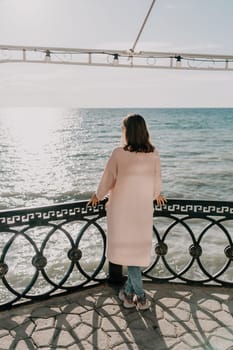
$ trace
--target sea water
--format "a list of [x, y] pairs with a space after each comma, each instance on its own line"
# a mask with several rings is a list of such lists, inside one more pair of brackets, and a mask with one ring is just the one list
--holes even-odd
[[163, 192], [167, 197], [174, 198], [220, 200], [233, 200], [233, 109], [82, 109], [69, 109], [65, 110], [44, 108], [14, 108], [0, 110], [0, 209], [43, 205], [89, 198], [92, 192], [96, 190], [97, 185], [106, 162], [113, 148], [121, 145], [121, 128], [122, 118], [129, 113], [139, 113], [145, 117], [149, 128], [152, 143], [156, 146], [161, 156], [163, 183]]
[[[169, 198], [195, 199], [229, 201], [233, 201], [233, 109], [66, 109], [31, 108], [0, 109], [0, 209], [46, 205], [55, 203], [88, 199], [96, 189], [106, 162], [114, 147], [121, 145], [121, 130], [122, 118], [130, 113], [138, 113], [144, 116], [149, 128], [151, 140], [160, 153], [162, 167], [163, 193]], [[32, 259], [34, 253], [26, 240], [17, 239], [6, 259], [11, 267], [7, 276], [11, 283], [19, 287], [25, 285], [25, 281], [30, 279], [34, 272], [34, 267], [28, 267], [28, 261]], [[169, 247], [167, 258], [169, 263], [176, 271], [180, 271], [190, 258], [187, 247], [192, 244], [191, 238], [183, 226], [177, 225], [166, 241]], [[225, 262], [224, 247], [229, 243], [218, 227], [214, 227], [202, 243], [206, 259], [206, 266], [211, 268], [211, 273], [215, 273]], [[58, 232], [53, 242], [48, 242], [46, 249], [51, 278], [61, 279], [68, 265], [59, 263], [70, 247], [62, 232]], [[81, 242], [85, 255], [84, 268], [90, 271], [98, 260], [98, 255], [102, 248], [100, 243], [96, 242], [96, 231], [90, 228]], [[46, 229], [31, 233], [35, 240], [46, 235]], [[193, 230], [200, 233], [202, 223], [193, 221]], [[158, 265], [156, 273], [167, 275], [163, 266]], [[162, 220], [156, 224], [163, 230], [167, 224]], [[1, 238], [2, 246], [7, 238], [5, 233]], [[94, 247], [96, 252], [94, 257], [93, 252]], [[22, 263], [22, 254], [25, 259]], [[179, 254], [182, 247], [183, 253]]]

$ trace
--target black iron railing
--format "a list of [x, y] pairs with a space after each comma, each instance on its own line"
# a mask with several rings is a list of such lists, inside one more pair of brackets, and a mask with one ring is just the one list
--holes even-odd
[[182, 200], [168, 200], [167, 205], [162, 208], [155, 208], [155, 224], [153, 228], [154, 234], [154, 254], [152, 260], [151, 265], [143, 271], [144, 276], [156, 282], [173, 281], [200, 284], [200, 285], [215, 284], [227, 286], [233, 286], [233, 202], [229, 202]]
[[[105, 200], [97, 208], [87, 207], [87, 201], [59, 204], [37, 208], [29, 208], [14, 210], [0, 211], [0, 309], [6, 308], [19, 302], [46, 298], [59, 292], [67, 292], [102, 282], [106, 280], [121, 281], [122, 277], [122, 267], [117, 265], [106, 266], [105, 254], [106, 246], [106, 223]], [[155, 204], [154, 217], [154, 232], [150, 266], [143, 270], [144, 279], [156, 282], [182, 281], [187, 283], [208, 284], [212, 283], [227, 286], [233, 286], [233, 203], [227, 202], [177, 200], [169, 199], [167, 204], [160, 209]]]

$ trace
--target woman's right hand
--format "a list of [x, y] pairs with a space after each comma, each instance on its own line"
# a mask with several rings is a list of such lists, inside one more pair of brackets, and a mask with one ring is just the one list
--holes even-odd
[[96, 193], [94, 193], [91, 198], [87, 204], [87, 206], [94, 206], [98, 205], [100, 201], [96, 195]]

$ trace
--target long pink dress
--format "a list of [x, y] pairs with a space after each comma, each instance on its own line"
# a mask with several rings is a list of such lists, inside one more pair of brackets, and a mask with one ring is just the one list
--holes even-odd
[[151, 247], [152, 243], [153, 211], [153, 200], [160, 194], [161, 188], [161, 182], [160, 159], [158, 152], [144, 153], [125, 151], [121, 146], [113, 150], [112, 154], [107, 163], [96, 193], [97, 197], [101, 200], [109, 193], [109, 200], [107, 204], [107, 257], [110, 262], [117, 264], [129, 266], [147, 266], [150, 262]]

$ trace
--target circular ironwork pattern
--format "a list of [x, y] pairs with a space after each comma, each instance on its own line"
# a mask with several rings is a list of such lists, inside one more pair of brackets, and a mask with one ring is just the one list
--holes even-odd
[[[202, 284], [212, 281], [224, 285], [233, 285], [232, 281], [225, 278], [226, 273], [230, 264], [233, 259], [233, 246], [230, 234], [224, 225], [224, 223], [230, 219], [226, 218], [215, 219], [212, 217], [206, 217], [201, 219], [207, 221], [207, 225], [201, 231], [197, 236], [193, 233], [189, 220], [193, 218], [189, 216], [178, 217], [174, 215], [168, 215], [172, 222], [165, 231], [163, 235], [159, 235], [158, 231], [154, 228], [155, 237], [159, 242], [155, 246], [155, 252], [157, 255], [153, 263], [143, 271], [143, 275], [155, 281], [170, 281], [177, 279], [187, 282]], [[205, 257], [201, 243], [203, 238], [208, 232], [208, 231], [215, 226], [221, 231], [230, 244], [224, 249], [224, 253], [228, 260], [225, 260], [224, 265], [218, 269], [218, 271], [214, 273], [209, 272], [203, 264], [201, 259]], [[169, 249], [166, 243], [167, 238], [178, 224], [182, 225], [190, 237], [193, 243], [189, 246], [188, 250], [191, 260], [187, 262], [185, 266], [178, 271], [177, 271], [168, 263], [166, 255], [167, 255]], [[204, 278], [190, 278], [185, 275], [193, 268], [195, 261], [199, 269]], [[164, 267], [170, 274], [164, 277], [154, 275], [153, 271], [159, 263], [163, 263]], [[181, 247], [181, 255], [184, 250], [185, 247]]]
[[[46, 207], [16, 210], [0, 212], [0, 230], [4, 235], [1, 241], [0, 262], [0, 277], [5, 291], [1, 295], [12, 295], [12, 301], [0, 300], [0, 309], [11, 305], [22, 299], [32, 300], [47, 297], [58, 291], [68, 291], [85, 286], [90, 282], [100, 282], [106, 280], [106, 274], [103, 268], [105, 261], [106, 240], [105, 225], [99, 220], [106, 216], [105, 205], [106, 201], [101, 202], [96, 208], [87, 207], [87, 201], [72, 203], [66, 203]], [[159, 225], [154, 227], [154, 259], [151, 265], [143, 271], [144, 276], [154, 281], [171, 281], [176, 280], [186, 282], [195, 282], [203, 284], [212, 282], [216, 284], [233, 286], [233, 281], [224, 279], [233, 259], [233, 244], [229, 228], [233, 221], [233, 204], [228, 202], [217, 202], [169, 200], [165, 208], [155, 207], [156, 217], [164, 217], [170, 220], [168, 225], [159, 232]], [[222, 252], [224, 260], [223, 265], [214, 274], [211, 269], [203, 263], [206, 255], [210, 251], [204, 249], [203, 239], [213, 227], [217, 228], [227, 242]], [[172, 250], [169, 241], [173, 234], [181, 227], [187, 237], [176, 251]], [[189, 220], [195, 218], [208, 223], [198, 234], [193, 232]], [[185, 252], [187, 256], [186, 265], [181, 267], [172, 261], [171, 254], [177, 254], [172, 259], [181, 259]], [[203, 277], [198, 279], [193, 278], [188, 275], [194, 265], [198, 267]], [[160, 268], [162, 263], [168, 273], [163, 277], [158, 273], [153, 275], [153, 269]], [[16, 284], [21, 274], [25, 280], [25, 287], [20, 279], [20, 287]], [[35, 290], [42, 282], [44, 290]], [[78, 228], [73, 230], [69, 227], [78, 223]], [[28, 264], [27, 274], [21, 269]], [[98, 255], [94, 254], [94, 249], [98, 250]], [[90, 234], [94, 235], [94, 239], [90, 239]], [[94, 257], [96, 259], [94, 265], [92, 262]], [[15, 254], [14, 249], [18, 249]]]
[[0, 262], [0, 278], [1, 278], [7, 274], [8, 270], [8, 265], [6, 263], [2, 262]]
[[[12, 305], [22, 298], [31, 299], [38, 299], [41, 297], [49, 296], [57, 290], [68, 291], [85, 285], [92, 281], [98, 282], [106, 279], [105, 275], [99, 279], [98, 276], [104, 265], [105, 261], [106, 237], [104, 230], [97, 222], [103, 215], [96, 215], [90, 219], [84, 217], [76, 221], [74, 218], [56, 222], [52, 221], [43, 223], [41, 219], [37, 226], [33, 223], [14, 230], [4, 228], [4, 233], [9, 233], [9, 239], [3, 247], [0, 265], [0, 277], [5, 287], [12, 295], [12, 301], [5, 303], [1, 298], [0, 303], [0, 309]], [[35, 267], [36, 271], [29, 277], [22, 276], [21, 286], [24, 278], [25, 280], [25, 286], [23, 290], [18, 288], [16, 282], [20, 269], [17, 271], [11, 270], [11, 274], [8, 278], [8, 265], [3, 261], [12, 255], [12, 251], [16, 246], [15, 242], [19, 237], [27, 243], [27, 251], [31, 251], [32, 256], [31, 261], [31, 266]], [[86, 265], [81, 262], [84, 256], [83, 251], [78, 247], [82, 242], [83, 236], [88, 229], [94, 230], [99, 242], [99, 247], [102, 246], [98, 262], [93, 267], [93, 271], [89, 272], [85, 270]], [[59, 251], [63, 249], [63, 238], [57, 243], [56, 238], [61, 236], [62, 233], [66, 238], [66, 245], [70, 246], [66, 254], [68, 260], [64, 260], [65, 256], [64, 254], [57, 260], [53, 261], [50, 257], [54, 255], [50, 248], [54, 249], [59, 248]], [[41, 276], [43, 281], [38, 282], [44, 286], [41, 290], [38, 289], [36, 294], [30, 294], [30, 292]], [[80, 279], [66, 284], [75, 269], [79, 273]], [[50, 274], [53, 268], [53, 264], [60, 265], [59, 276], [55, 275], [56, 279]], [[15, 262], [17, 267], [21, 265], [20, 261], [28, 262], [27, 256], [17, 254], [17, 259], [19, 259], [19, 263]], [[77, 225], [81, 225], [81, 229], [70, 232], [67, 226]], [[33, 234], [36, 230], [43, 230], [41, 237], [41, 242], [36, 235], [34, 240]], [[20, 246], [25, 246], [24, 241], [20, 242]], [[88, 249], [88, 246], [85, 242], [84, 246]], [[87, 213], [91, 213], [90, 207]], [[67, 211], [63, 211], [67, 216]], [[66, 264], [66, 269], [63, 268]]]

